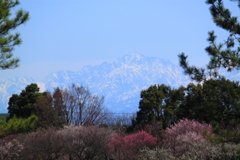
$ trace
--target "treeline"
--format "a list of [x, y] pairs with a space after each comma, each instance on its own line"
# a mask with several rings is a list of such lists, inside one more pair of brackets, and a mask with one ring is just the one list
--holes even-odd
[[173, 89], [169, 86], [163, 85], [155, 85], [151, 86], [147, 89], [141, 92], [141, 99], [139, 105], [139, 110], [137, 114], [136, 120], [133, 122], [136, 124], [154, 124], [160, 122], [164, 129], [165, 128], [181, 119], [187, 118], [188, 119], [196, 120], [200, 122], [212, 123], [215, 122], [222, 122], [227, 125], [236, 126], [240, 121], [240, 87], [239, 82], [234, 82], [224, 78], [220, 79], [210, 79], [201, 84], [195, 84], [191, 83], [185, 87], [182, 86], [176, 89]]
[[0, 129], [1, 142], [0, 153], [0, 159], [92, 159], [112, 159], [116, 160], [137, 159], [206, 159], [235, 159], [240, 158], [240, 148], [239, 144], [240, 138], [239, 122], [240, 118], [239, 114], [240, 90], [239, 84], [225, 79], [211, 79], [201, 84], [190, 84], [186, 87], [181, 87], [174, 89], [169, 86], [163, 85], [154, 85], [141, 92], [141, 99], [139, 105], [139, 111], [135, 114], [115, 114], [107, 110], [103, 104], [103, 97], [92, 95], [87, 88], [80, 86], [74, 84], [64, 89], [56, 88], [53, 93], [48, 92], [40, 93], [37, 84], [30, 84], [18, 95], [14, 94], [9, 100], [9, 106], [8, 108], [10, 115], [6, 121], [1, 120]]
[[[38, 85], [32, 83], [25, 88], [19, 95], [14, 94], [9, 98], [8, 109], [9, 116], [6, 120], [5, 126], [11, 122], [21, 120], [26, 121], [26, 124], [30, 124], [26, 119], [31, 119], [31, 126], [33, 126], [33, 122], [35, 122], [35, 128], [53, 128], [57, 129], [62, 128], [65, 126], [74, 125], [74, 126], [83, 125], [89, 125], [104, 126], [113, 129], [121, 128], [123, 125], [128, 126], [132, 124], [131, 118], [133, 118], [135, 114], [122, 113], [124, 114], [116, 114], [108, 110], [104, 105], [104, 98], [105, 97], [91, 94], [89, 90], [85, 87], [74, 84], [66, 88], [62, 89], [58, 88], [54, 89], [53, 93], [47, 92], [40, 93]], [[3, 131], [0, 135], [5, 136]], [[17, 126], [10, 126], [17, 128]], [[25, 126], [29, 128], [29, 125]], [[34, 127], [30, 127], [31, 130]]]

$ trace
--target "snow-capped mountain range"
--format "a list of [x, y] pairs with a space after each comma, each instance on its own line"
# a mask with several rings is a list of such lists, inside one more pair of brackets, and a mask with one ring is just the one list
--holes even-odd
[[105, 62], [98, 66], [86, 66], [82, 68], [79, 72], [65, 71], [61, 71], [51, 74], [46, 78], [45, 85], [46, 88], [51, 90], [52, 88], [59, 87], [63, 87], [72, 83], [81, 84], [88, 87], [94, 94], [97, 94], [105, 97], [105, 105], [110, 109], [115, 111], [128, 112], [136, 111], [138, 109], [138, 105], [140, 97], [140, 93], [143, 89], [147, 89], [151, 85], [155, 84], [162, 83], [175, 87], [187, 84], [189, 81], [188, 77], [184, 76], [180, 67], [174, 64], [167, 60], [153, 57], [148, 57], [138, 54], [130, 54], [122, 57], [110, 63]]
[[[51, 74], [46, 77], [44, 82], [38, 84], [42, 89], [50, 91], [57, 87], [66, 87], [74, 83], [88, 87], [92, 93], [105, 97], [105, 106], [114, 112], [125, 112], [129, 113], [137, 111], [140, 98], [140, 92], [155, 84], [164, 84], [169, 85], [172, 87], [177, 87], [181, 85], [186, 85], [191, 82], [187, 76], [183, 75], [183, 70], [179, 66], [174, 64], [168, 60], [154, 57], [149, 57], [139, 54], [132, 54], [121, 57], [110, 63], [105, 62], [97, 66], [85, 66], [79, 72], [67, 71], [59, 71]], [[13, 78], [0, 80], [0, 113], [7, 112], [7, 105], [9, 97], [13, 94], [19, 94], [25, 87], [31, 83], [37, 83], [32, 78], [24, 77]], [[235, 73], [231, 73], [232, 78], [236, 80], [240, 75]]]

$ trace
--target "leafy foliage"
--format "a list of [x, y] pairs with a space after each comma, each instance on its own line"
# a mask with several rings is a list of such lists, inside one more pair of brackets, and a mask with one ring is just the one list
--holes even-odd
[[0, 50], [0, 68], [3, 69], [11, 69], [15, 68], [19, 66], [19, 61], [21, 61], [17, 58], [12, 58], [13, 54], [12, 53], [14, 46], [20, 45], [21, 43], [20, 35], [19, 33], [11, 34], [12, 30], [16, 29], [19, 25], [24, 24], [29, 18], [29, 13], [22, 10], [18, 10], [15, 15], [14, 18], [11, 13], [11, 9], [12, 9], [18, 5], [19, 5], [19, 1], [17, 0], [0, 0]]
[[161, 123], [164, 129], [176, 120], [176, 110], [184, 94], [181, 86], [179, 90], [175, 90], [170, 88], [170, 87], [163, 84], [161, 85], [156, 85], [150, 86], [147, 90], [143, 90], [141, 93], [141, 99], [139, 105], [139, 110], [137, 113], [136, 121], [134, 121], [134, 125], [140, 124], [144, 125], [145, 124], [150, 124]]
[[38, 85], [33, 83], [27, 86], [26, 86], [25, 90], [21, 90], [23, 91], [19, 94], [21, 95], [13, 94], [10, 98], [8, 104], [8, 113], [10, 113], [10, 117], [9, 115], [8, 120], [15, 116], [16, 115], [17, 117], [24, 118], [28, 118], [32, 113], [35, 107], [35, 104], [39, 98], [40, 97], [42, 96], [42, 93], [39, 93], [39, 87], [37, 86]]
[[224, 78], [220, 79], [210, 79], [201, 84], [196, 84], [190, 83], [186, 88], [181, 86], [177, 89], [172, 89], [168, 86], [163, 85], [155, 85], [151, 86], [146, 90], [141, 91], [141, 99], [139, 105], [139, 110], [137, 113], [137, 117], [133, 121], [133, 125], [128, 129], [133, 131], [136, 126], [142, 128], [147, 124], [152, 125], [160, 124], [162, 127], [164, 129], [178, 120], [185, 118], [192, 119], [202, 122], [210, 123], [215, 121], [216, 122], [223, 122], [232, 125], [240, 123], [240, 87], [239, 82], [231, 81]]
[[187, 61], [187, 56], [183, 53], [179, 54], [178, 56], [180, 60], [180, 66], [184, 69], [184, 73], [190, 76], [194, 80], [198, 82], [205, 81], [209, 78], [215, 78], [224, 77], [219, 74], [219, 68], [226, 68], [228, 72], [234, 69], [240, 69], [240, 57], [239, 55], [240, 51], [240, 47], [235, 45], [237, 42], [238, 46], [240, 42], [240, 24], [236, 17], [232, 16], [229, 9], [225, 8], [222, 0], [207, 0], [206, 3], [210, 5], [210, 10], [213, 20], [216, 25], [229, 32], [229, 36], [225, 42], [217, 44], [216, 39], [216, 35], [215, 37], [214, 31], [209, 32], [209, 39], [208, 37], [209, 46], [206, 47], [206, 51], [210, 57], [210, 60], [208, 64], [206, 69], [202, 68], [198, 68], [195, 66], [190, 66]]
[[239, 117], [240, 113], [240, 87], [238, 82], [232, 82], [223, 78], [216, 80], [211, 79], [207, 81], [202, 84], [189, 84], [185, 91], [186, 95], [184, 99], [178, 109], [178, 116], [180, 119], [183, 118], [194, 119], [203, 122], [209, 123], [214, 121], [217, 122], [224, 122], [227, 124], [236, 124], [240, 121]]
[[18, 118], [15, 116], [12, 118], [6, 123], [0, 125], [0, 137], [4, 137], [12, 134], [23, 133], [25, 133], [29, 131], [34, 130], [36, 126], [36, 122], [38, 118], [34, 115], [32, 115], [26, 119], [20, 118]]
[[42, 128], [54, 127], [55, 128], [62, 128], [64, 124], [64, 122], [58, 119], [60, 118], [57, 116], [57, 112], [56, 112], [55, 108], [53, 108], [51, 104], [50, 93], [46, 92], [45, 91], [44, 95], [39, 98], [35, 104], [35, 106], [32, 112], [32, 113], [38, 117], [37, 126], [37, 128], [41, 127]]
[[235, 125], [229, 125], [223, 122], [212, 122], [213, 130], [213, 131], [215, 135], [213, 136], [210, 135], [206, 137], [210, 140], [210, 141], [216, 144], [223, 143], [232, 143], [239, 144], [240, 140], [240, 128], [239, 124]]

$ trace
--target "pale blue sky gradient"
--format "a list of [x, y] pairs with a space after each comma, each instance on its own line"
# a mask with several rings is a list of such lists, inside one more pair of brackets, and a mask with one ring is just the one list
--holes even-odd
[[[30, 20], [24, 25], [16, 30], [20, 32], [23, 43], [13, 51], [14, 56], [21, 59], [19, 69], [1, 71], [1, 78], [9, 78], [19, 76], [25, 76], [32, 77], [38, 81], [42, 81], [49, 73], [61, 70], [66, 70], [79, 71], [84, 65], [97, 65], [106, 61], [110, 62], [124, 55], [135, 53], [139, 53], [144, 55], [168, 59], [178, 65], [178, 54], [184, 52], [188, 55], [190, 63], [200, 66], [208, 63], [208, 56], [204, 49], [208, 44], [206, 40], [208, 36], [208, 31], [214, 30], [219, 37], [218, 40], [223, 40], [227, 34], [213, 23], [209, 10], [209, 5], [205, 4], [205, 0], [20, 0], [21, 3], [19, 7], [30, 12]], [[236, 3], [224, 0], [236, 16], [239, 10]]]

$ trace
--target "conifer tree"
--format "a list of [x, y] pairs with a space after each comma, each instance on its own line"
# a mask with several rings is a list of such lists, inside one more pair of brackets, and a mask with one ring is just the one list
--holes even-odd
[[177, 114], [179, 119], [183, 119], [184, 118], [196, 120], [200, 122], [204, 122], [208, 123], [215, 122], [223, 122], [226, 124], [236, 124], [240, 122], [240, 86], [239, 82], [232, 81], [222, 78], [224, 79], [218, 79], [216, 80], [212, 79], [208, 80], [202, 84], [196, 84], [190, 83], [187, 87], [185, 91], [186, 94], [184, 99], [178, 108]]
[[13, 56], [12, 52], [14, 48], [14, 46], [20, 45], [21, 43], [20, 34], [18, 33], [12, 33], [12, 30], [16, 29], [19, 25], [24, 24], [29, 18], [29, 14], [21, 9], [16, 12], [14, 16], [11, 14], [11, 10], [15, 7], [20, 4], [18, 0], [0, 0], [0, 69], [13, 69], [19, 66], [19, 61], [21, 61], [17, 58], [12, 58]]
[[[210, 10], [214, 23], [219, 27], [225, 30], [229, 33], [228, 38], [222, 43], [217, 44], [216, 40], [217, 36], [215, 35], [214, 31], [208, 32], [209, 36], [207, 40], [208, 40], [209, 44], [205, 49], [209, 56], [210, 56], [210, 60], [206, 68], [199, 68], [195, 66], [190, 66], [187, 61], [188, 56], [183, 53], [179, 54], [178, 56], [180, 60], [180, 66], [184, 69], [184, 73], [190, 76], [192, 80], [199, 82], [204, 81], [209, 78], [218, 78], [223, 76], [219, 74], [219, 69], [224, 67], [227, 71], [231, 71], [234, 69], [240, 69], [240, 45], [239, 47], [240, 41], [240, 24], [237, 17], [232, 16], [229, 9], [225, 8], [222, 0], [207, 0], [206, 3], [210, 5]], [[240, 9], [240, 0], [231, 0], [234, 1], [238, 1], [238, 6]]]
[[10, 115], [8, 119], [10, 119], [14, 117], [15, 114], [17, 118], [27, 118], [30, 116], [31, 116], [33, 109], [34, 111], [35, 105], [35, 104], [40, 97], [44, 95], [41, 93], [39, 93], [39, 87], [35, 84], [31, 83], [33, 84], [28, 85], [20, 94], [21, 95], [13, 94], [10, 98], [9, 100], [8, 113], [10, 113]]
[[137, 116], [135, 121], [133, 121], [133, 125], [137, 125], [138, 124], [142, 125], [149, 124], [154, 124], [161, 123], [164, 129], [165, 128], [167, 127], [176, 120], [176, 116], [177, 108], [181, 99], [182, 99], [184, 95], [183, 90], [184, 92], [184, 87], [180, 87], [180, 88], [175, 90], [170, 87], [163, 84], [161, 85], [155, 85], [151, 86], [146, 90], [141, 91], [141, 99], [139, 103], [139, 111], [137, 112]]

